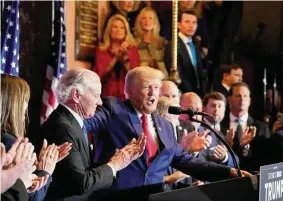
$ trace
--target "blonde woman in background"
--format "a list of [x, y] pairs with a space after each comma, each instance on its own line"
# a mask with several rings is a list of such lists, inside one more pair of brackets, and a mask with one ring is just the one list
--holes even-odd
[[140, 58], [140, 66], [149, 66], [162, 71], [166, 78], [168, 75], [165, 65], [164, 60], [164, 50], [167, 42], [164, 38], [159, 35], [160, 30], [160, 26], [158, 18], [155, 10], [149, 7], [145, 7], [147, 8], [142, 9], [137, 18], [135, 23], [134, 32]]
[[102, 96], [113, 96], [118, 97], [122, 100], [125, 100], [124, 91], [125, 76], [128, 71], [133, 68], [139, 66], [139, 54], [132, 35], [130, 31], [129, 25], [126, 19], [121, 14], [117, 14], [109, 18], [103, 37], [103, 41], [96, 50], [95, 65], [93, 69], [99, 76], [101, 80], [102, 86]]

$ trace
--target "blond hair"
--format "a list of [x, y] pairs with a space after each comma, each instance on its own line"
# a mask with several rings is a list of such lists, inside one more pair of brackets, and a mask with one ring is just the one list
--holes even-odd
[[154, 18], [154, 22], [153, 33], [152, 33], [155, 40], [152, 41], [160, 46], [163, 46], [165, 42], [165, 40], [164, 38], [160, 36], [160, 24], [158, 18], [158, 17], [155, 10], [150, 7], [146, 7], [141, 10], [136, 19], [134, 27], [134, 35], [136, 39], [138, 45], [140, 43], [143, 41], [143, 32], [142, 28], [140, 24], [142, 18], [145, 13], [145, 12], [149, 11], [153, 13]]
[[[139, 9], [140, 5], [140, 1], [134, 1], [134, 5], [132, 11], [131, 12], [137, 11]], [[121, 10], [120, 5], [121, 1], [112, 1], [112, 3], [120, 12]]]
[[[24, 103], [29, 101], [30, 95], [30, 88], [26, 81], [18, 77], [13, 76], [5, 74], [1, 74], [1, 132], [8, 132], [13, 135], [17, 137], [24, 137], [26, 133], [26, 129], [25, 126], [28, 119], [27, 110], [23, 112]], [[22, 118], [25, 117], [25, 120]]]
[[126, 33], [125, 34], [125, 40], [129, 45], [130, 46], [135, 46], [136, 44], [132, 35], [130, 29], [128, 22], [124, 16], [120, 14], [116, 14], [112, 16], [111, 16], [108, 21], [106, 27], [106, 28], [103, 35], [103, 41], [99, 46], [99, 47], [101, 50], [105, 50], [109, 48], [111, 44], [111, 40], [110, 35], [111, 28], [114, 21], [118, 20], [122, 22], [124, 24]]
[[175, 101], [167, 97], [163, 96], [161, 97], [159, 97], [159, 98], [156, 110], [155, 112], [160, 115], [163, 115], [168, 114], [168, 110], [169, 106], [171, 106], [176, 105]]
[[164, 80], [164, 74], [159, 70], [150, 67], [144, 66], [140, 66], [142, 67], [137, 67], [133, 69], [130, 70], [126, 75], [125, 80], [124, 93], [127, 99], [128, 97], [128, 93], [130, 89], [130, 87], [134, 85], [135, 83], [136, 82], [146, 78], [149, 79], [159, 79], [161, 82], [163, 78]]

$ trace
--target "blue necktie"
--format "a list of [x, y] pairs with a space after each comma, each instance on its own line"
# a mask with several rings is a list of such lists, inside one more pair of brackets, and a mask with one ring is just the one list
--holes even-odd
[[86, 144], [88, 145], [89, 143], [88, 138], [88, 134], [85, 126], [83, 125], [82, 129], [85, 140], [86, 140]]
[[195, 68], [197, 67], [197, 63], [196, 54], [195, 47], [192, 41], [186, 43], [189, 45], [191, 53], [192, 58], [190, 59], [192, 59], [192, 63]]

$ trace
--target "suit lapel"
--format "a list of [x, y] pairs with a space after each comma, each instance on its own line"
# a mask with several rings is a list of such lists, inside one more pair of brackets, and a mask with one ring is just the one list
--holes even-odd
[[[134, 129], [136, 133], [137, 134], [132, 137], [135, 137], [137, 139], [143, 132], [142, 126], [137, 114], [130, 101], [128, 100], [124, 102], [127, 107], [127, 111], [131, 124]], [[147, 162], [147, 156], [146, 149], [141, 157], [140, 157], [141, 159], [136, 160], [139, 164], [142, 169], [147, 169], [146, 160]]]
[[83, 143], [83, 147], [86, 155], [87, 155], [88, 160], [90, 159], [89, 146], [88, 146], [86, 141], [83, 135], [84, 135], [82, 129], [80, 125], [73, 115], [72, 115], [68, 109], [61, 105], [60, 104], [57, 108], [58, 111], [65, 116], [69, 120], [76, 131], [78, 133], [79, 133], [81, 139]]

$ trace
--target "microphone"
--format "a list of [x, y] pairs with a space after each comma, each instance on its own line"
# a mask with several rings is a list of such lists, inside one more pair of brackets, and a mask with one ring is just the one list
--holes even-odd
[[204, 112], [200, 112], [195, 110], [192, 108], [186, 109], [188, 110], [183, 110], [182, 108], [174, 106], [169, 106], [168, 111], [168, 113], [177, 115], [182, 114], [186, 114], [190, 116], [199, 115], [205, 116], [209, 116], [213, 118], [214, 120], [214, 117], [213, 116], [209, 114]]

